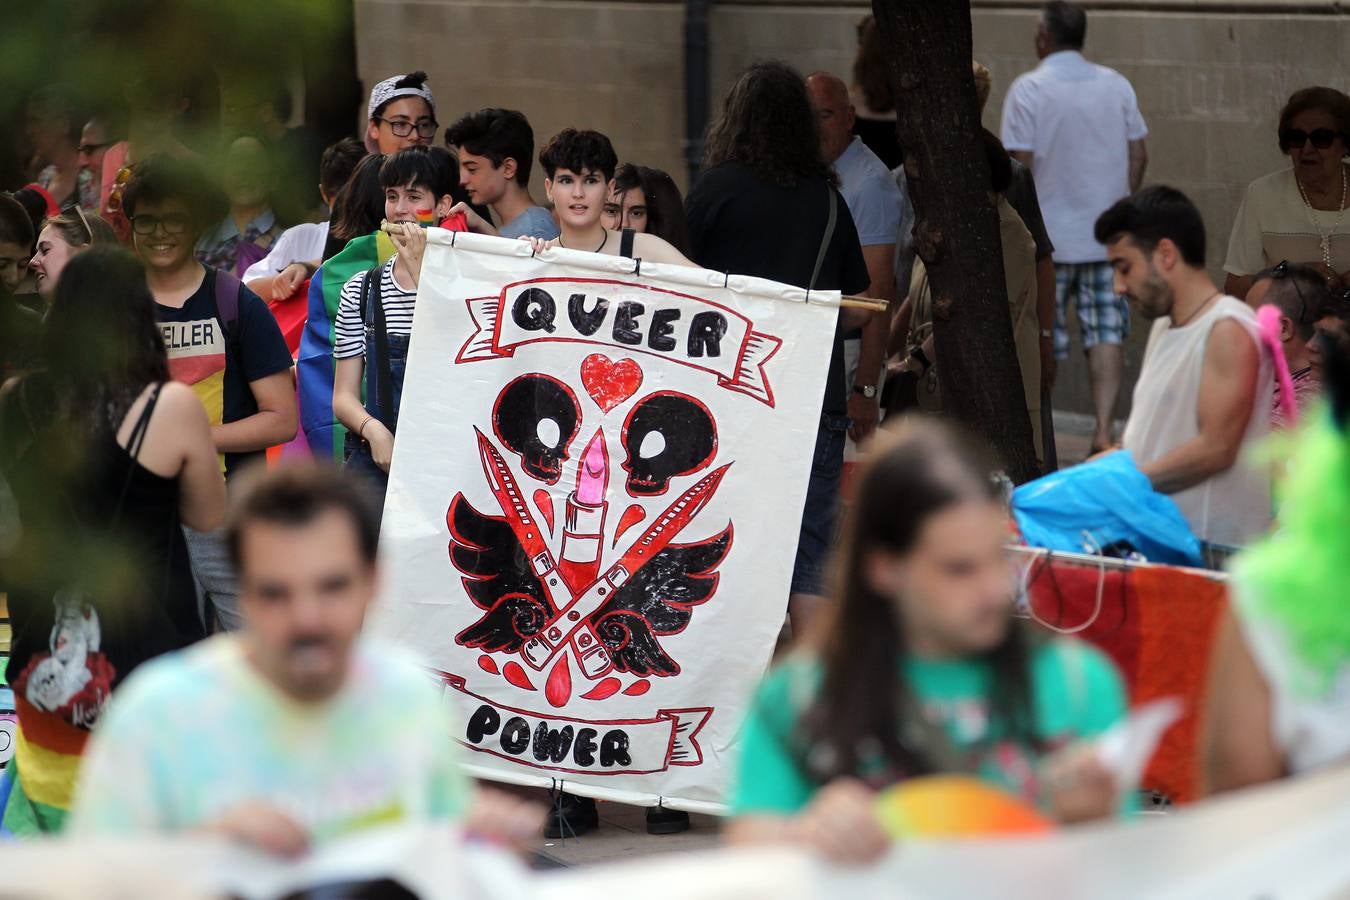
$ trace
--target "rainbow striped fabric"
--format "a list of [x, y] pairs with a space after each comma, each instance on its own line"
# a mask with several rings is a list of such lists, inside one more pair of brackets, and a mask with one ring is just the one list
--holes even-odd
[[395, 248], [391, 240], [383, 231], [351, 240], [344, 249], [327, 261], [317, 270], [310, 283], [308, 315], [297, 358], [302, 430], [316, 459], [343, 461], [346, 428], [337, 422], [331, 407], [335, 368], [333, 353], [334, 337], [341, 289], [352, 276], [381, 264], [395, 254]]

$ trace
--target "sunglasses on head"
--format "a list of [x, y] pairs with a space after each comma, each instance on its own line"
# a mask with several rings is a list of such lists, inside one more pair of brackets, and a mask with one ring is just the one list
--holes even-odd
[[1315, 149], [1328, 149], [1340, 135], [1336, 131], [1326, 128], [1317, 128], [1310, 132], [1299, 129], [1288, 129], [1281, 131], [1279, 136], [1282, 148], [1287, 152], [1291, 150], [1303, 148], [1309, 140]]
[[1307, 313], [1307, 302], [1296, 279], [1291, 271], [1291, 264], [1286, 260], [1282, 260], [1270, 270], [1270, 278], [1277, 280], [1282, 280], [1288, 278], [1293, 286], [1300, 301], [1300, 306], [1296, 324], [1301, 325], [1305, 324], [1305, 317]]

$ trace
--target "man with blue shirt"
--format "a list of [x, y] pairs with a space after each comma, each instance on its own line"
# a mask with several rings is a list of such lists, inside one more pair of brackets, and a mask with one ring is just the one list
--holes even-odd
[[[852, 131], [856, 114], [844, 81], [827, 72], [816, 72], [807, 78], [807, 86], [819, 120], [823, 155], [832, 164], [839, 179], [839, 189], [851, 213], [859, 237], [870, 281], [867, 296], [894, 302], [894, 249], [899, 229], [902, 201], [898, 186], [882, 161]], [[859, 443], [874, 431], [879, 421], [879, 389], [890, 323], [889, 314], [874, 314], [862, 328], [845, 335], [846, 371], [851, 387], [848, 403], [851, 439]]]

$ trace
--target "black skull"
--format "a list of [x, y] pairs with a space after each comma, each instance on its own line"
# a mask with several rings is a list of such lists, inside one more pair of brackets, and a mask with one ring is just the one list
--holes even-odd
[[622, 442], [627, 454], [623, 467], [628, 473], [627, 486], [630, 494], [641, 496], [662, 495], [668, 490], [671, 478], [697, 471], [708, 465], [715, 453], [717, 442], [714, 420], [706, 407], [691, 397], [675, 392], [658, 392], [642, 399], [629, 414], [624, 426]]
[[567, 449], [577, 434], [581, 417], [580, 408], [573, 392], [561, 381], [546, 375], [534, 373], [518, 377], [506, 386], [498, 397], [493, 413], [494, 432], [507, 448], [520, 456], [524, 471], [534, 478], [554, 485], [560, 478], [563, 463], [570, 459]]

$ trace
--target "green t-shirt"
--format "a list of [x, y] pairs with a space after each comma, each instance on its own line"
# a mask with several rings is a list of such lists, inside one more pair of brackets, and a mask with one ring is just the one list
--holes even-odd
[[[819, 786], [803, 769], [791, 733], [817, 691], [822, 674], [818, 660], [797, 656], [784, 662], [768, 675], [756, 695], [743, 728], [740, 759], [730, 802], [732, 815], [755, 813], [792, 814], [805, 806]], [[982, 743], [989, 744], [978, 757], [975, 774], [1030, 801], [1037, 802], [1036, 759], [1032, 749], [1010, 741], [985, 741], [988, 722], [988, 697], [992, 671], [986, 663], [964, 660], [929, 660], [906, 658], [903, 662], [905, 677], [932, 722], [942, 727], [957, 754], [968, 753]], [[1095, 648], [1074, 640], [1056, 639], [1034, 649], [1031, 664], [1034, 724], [1038, 736], [1047, 747], [1057, 748], [1075, 739], [1100, 735], [1124, 716], [1128, 705], [1120, 677], [1107, 657]]]
[[449, 706], [429, 674], [391, 645], [364, 638], [355, 645], [346, 681], [336, 696], [320, 704], [301, 704], [284, 696], [252, 668], [236, 635], [222, 635], [143, 665], [115, 693], [89, 744], [70, 823], [77, 834], [104, 835], [187, 830], [211, 821], [242, 802], [263, 800], [291, 816], [317, 842], [375, 825], [395, 822], [456, 819], [465, 813], [471, 788], [462, 770]]

